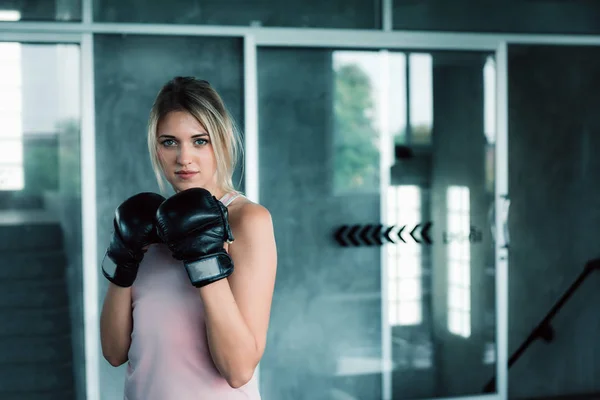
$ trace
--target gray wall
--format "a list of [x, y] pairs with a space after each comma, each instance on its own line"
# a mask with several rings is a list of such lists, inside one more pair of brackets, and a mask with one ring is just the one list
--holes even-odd
[[140, 1], [94, 0], [94, 19], [103, 22], [130, 22], [219, 25], [306, 27], [319, 27], [355, 29], [376, 29], [380, 27], [380, 7], [378, 1], [368, 0], [335, 0], [324, 2], [316, 0], [308, 0], [289, 3], [273, 0], [259, 0], [207, 1], [181, 0], [175, 3], [167, 3], [160, 1]]
[[339, 248], [330, 236], [335, 227], [352, 222], [375, 222], [379, 220], [379, 194], [359, 193], [336, 195], [333, 186], [333, 72], [331, 51], [298, 49], [287, 50], [263, 49], [258, 54], [260, 136], [259, 140], [260, 198], [273, 217], [278, 247], [278, 272], [266, 353], [261, 363], [261, 386], [265, 400], [333, 399], [380, 398], [381, 373], [360, 369], [356, 375], [336, 375], [339, 360], [345, 357], [356, 357], [377, 362], [381, 356], [380, 261], [378, 248]]
[[16, 10], [20, 12], [21, 16], [20, 21], [81, 21], [81, 0], [55, 0], [51, 1], [43, 0], [6, 0], [2, 2], [2, 10]]
[[[509, 192], [511, 197], [510, 224], [511, 241], [509, 267], [509, 351], [514, 351], [583, 269], [585, 262], [599, 255], [600, 217], [600, 190], [597, 183], [600, 161], [595, 154], [600, 145], [599, 88], [600, 49], [587, 47], [511, 46], [509, 50]], [[600, 293], [597, 289], [600, 279], [600, 274], [595, 273], [581, 288], [555, 319], [556, 340], [551, 344], [536, 341], [511, 370], [509, 382], [510, 394], [516, 398], [523, 397], [600, 391], [598, 377], [600, 373], [599, 321], [597, 315]]]
[[[174, 76], [189, 75], [208, 80], [221, 94], [236, 120], [243, 126], [242, 111], [243, 89], [242, 76], [242, 44], [240, 39], [137, 36], [97, 35], [94, 41], [96, 124], [97, 200], [98, 226], [98, 266], [100, 264], [110, 237], [114, 210], [125, 199], [141, 191], [159, 191], [149, 160], [146, 139], [147, 120], [152, 103], [161, 86]], [[102, 400], [122, 398], [125, 367], [113, 368], [102, 358], [100, 372], [101, 396]], [[99, 302], [100, 308], [108, 285], [99, 268], [98, 277], [100, 283]]]
[[597, 2], [586, 0], [572, 0], [568, 1], [554, 0], [537, 0], [533, 1], [523, 0], [464, 0], [449, 2], [441, 0], [412, 1], [408, 0], [393, 0], [393, 19], [394, 29], [436, 31], [489, 32], [598, 34], [600, 30], [600, 6]]

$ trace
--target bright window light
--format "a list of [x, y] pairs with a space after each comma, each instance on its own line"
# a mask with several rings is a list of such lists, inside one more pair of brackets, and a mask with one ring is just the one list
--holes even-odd
[[8, 21], [12, 22], [13, 21], [19, 21], [21, 18], [21, 14], [19, 11], [15, 10], [0, 10], [0, 21]]
[[0, 190], [9, 191], [15, 191], [22, 190], [24, 186], [23, 153], [22, 106], [21, 46], [19, 43], [0, 42]]
[[484, 82], [484, 131], [487, 141], [491, 144], [495, 143], [496, 135], [496, 67], [494, 57], [488, 57], [484, 66], [483, 72]]
[[470, 270], [471, 266], [469, 232], [470, 234], [470, 192], [468, 187], [452, 186], [447, 189], [447, 227], [453, 239], [447, 245], [448, 273], [448, 297], [447, 301], [448, 313], [448, 330], [453, 334], [467, 338], [471, 336], [471, 291]]
[[[420, 245], [415, 243], [408, 243], [401, 246], [392, 244], [387, 246], [388, 280], [388, 316], [389, 324], [393, 326], [419, 325], [422, 321], [422, 258]], [[386, 219], [388, 224], [400, 226], [407, 225], [410, 229], [420, 222], [422, 214], [421, 207], [421, 189], [417, 186], [407, 185], [389, 186], [387, 202], [388, 206]]]
[[431, 143], [431, 137], [433, 122], [433, 63], [431, 54], [412, 53], [409, 57], [409, 105], [411, 132], [411, 144], [423, 145], [427, 145]]

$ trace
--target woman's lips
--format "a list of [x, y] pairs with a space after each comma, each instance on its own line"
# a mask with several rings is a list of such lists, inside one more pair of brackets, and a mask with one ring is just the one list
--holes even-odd
[[183, 171], [179, 172], [176, 172], [176, 175], [182, 179], [189, 179], [195, 176], [198, 172], [192, 171]]

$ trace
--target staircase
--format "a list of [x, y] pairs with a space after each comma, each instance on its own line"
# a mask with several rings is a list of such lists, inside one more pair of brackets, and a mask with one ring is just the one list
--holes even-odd
[[72, 362], [71, 321], [65, 274], [66, 259], [63, 250], [62, 232], [58, 223], [37, 218], [33, 221], [13, 221], [0, 215], [0, 400], [68, 400], [74, 398], [74, 384]]

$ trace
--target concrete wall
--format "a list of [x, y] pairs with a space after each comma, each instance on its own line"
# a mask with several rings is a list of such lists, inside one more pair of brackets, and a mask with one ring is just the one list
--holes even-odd
[[[600, 161], [594, 154], [600, 143], [600, 96], [596, 88], [600, 82], [597, 73], [600, 63], [600, 49], [587, 47], [511, 46], [509, 53], [509, 190], [511, 198], [510, 219], [511, 246], [509, 260], [509, 350], [513, 352], [562, 294], [581, 272], [587, 260], [598, 257], [600, 251], [597, 238], [600, 234], [600, 191], [597, 184]], [[511, 370], [509, 382], [510, 394], [515, 397], [567, 394], [599, 391], [598, 375], [600, 354], [597, 346], [600, 329], [596, 313], [600, 295], [596, 288], [600, 280], [600, 274], [593, 274], [558, 315], [554, 323], [556, 338], [553, 343], [536, 342]]]

